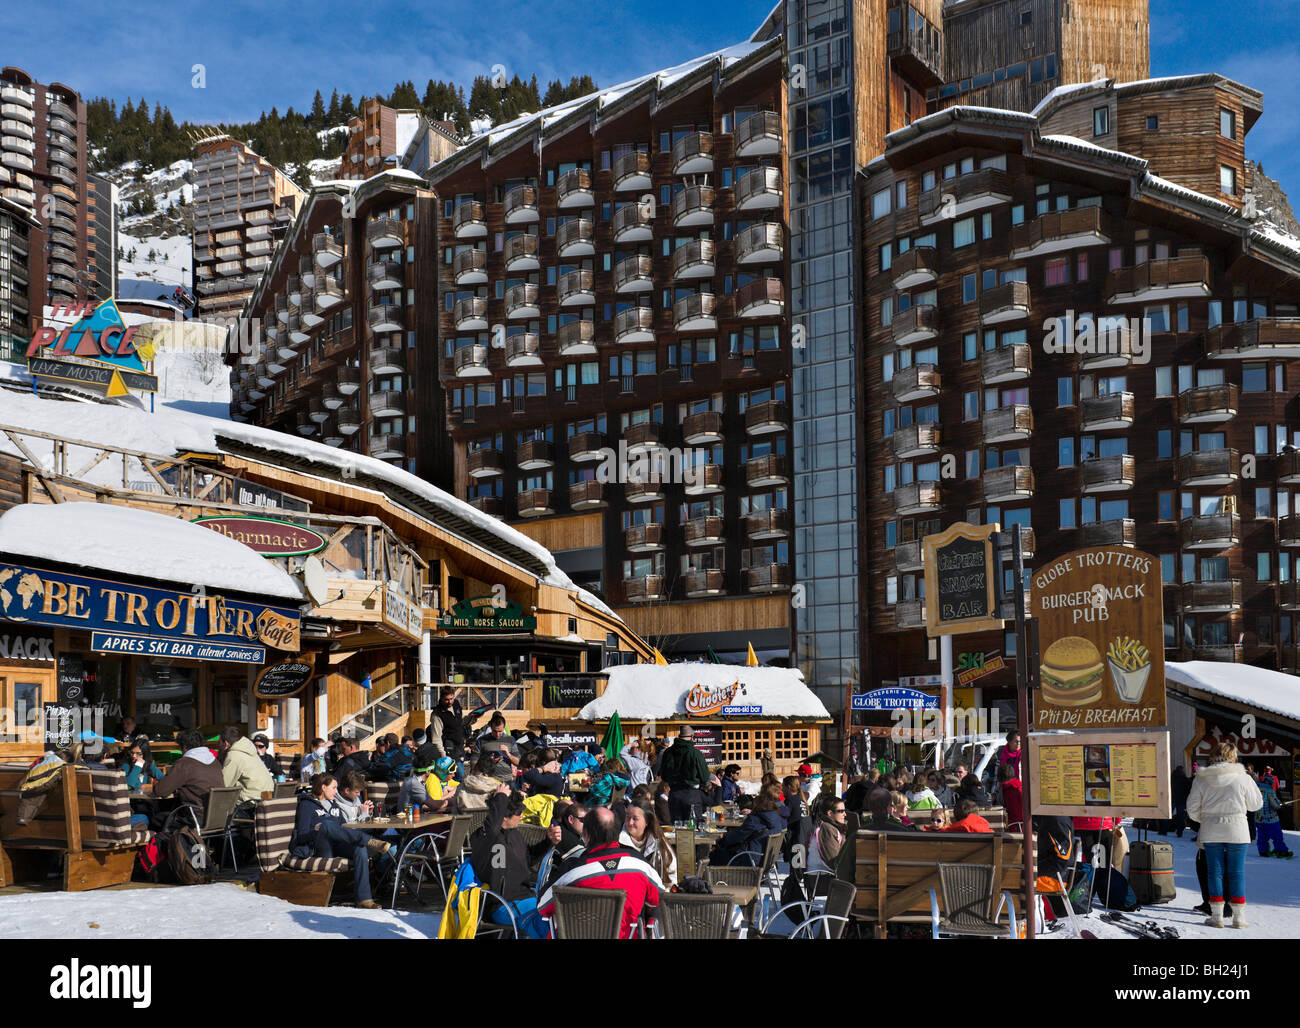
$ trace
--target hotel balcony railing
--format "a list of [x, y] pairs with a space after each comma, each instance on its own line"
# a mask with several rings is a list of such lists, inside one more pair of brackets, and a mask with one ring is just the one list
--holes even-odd
[[552, 468], [554, 464], [554, 446], [546, 439], [531, 439], [523, 442], [518, 445], [515, 452], [516, 465], [522, 470], [542, 470]]
[[394, 262], [382, 261], [375, 261], [368, 266], [366, 270], [368, 280], [373, 290], [380, 291], [401, 288], [405, 283], [403, 265]]
[[985, 412], [981, 417], [982, 438], [985, 444], [1028, 440], [1032, 436], [1034, 429], [1034, 420], [1032, 408], [1023, 404], [1017, 404]]
[[772, 316], [782, 313], [785, 309], [784, 286], [781, 279], [772, 277], [764, 277], [749, 282], [739, 288], [734, 295], [735, 312], [738, 317], [761, 317]]
[[988, 504], [998, 504], [1030, 499], [1034, 496], [1035, 480], [1033, 469], [1029, 466], [1017, 465], [1009, 465], [985, 471], [980, 478], [984, 502]]
[[687, 547], [711, 546], [722, 543], [725, 537], [726, 530], [725, 519], [719, 516], [709, 515], [695, 518], [685, 522], [683, 526], [683, 538]]
[[665, 599], [664, 581], [662, 575], [645, 575], [623, 579], [624, 595], [627, 602], [632, 603], [653, 602]]
[[1234, 383], [1194, 387], [1180, 392], [1177, 399], [1179, 421], [1183, 424], [1201, 424], [1223, 422], [1236, 416], [1239, 406], [1239, 388]]
[[488, 367], [488, 346], [481, 344], [473, 344], [458, 348], [453, 355], [453, 368], [457, 378], [482, 377], [490, 374]]
[[482, 238], [487, 236], [487, 227], [482, 203], [475, 201], [465, 201], [453, 210], [452, 221], [453, 234], [458, 239]]
[[741, 570], [746, 591], [753, 593], [766, 593], [787, 591], [791, 588], [793, 581], [792, 569], [788, 563], [773, 563], [764, 565], [752, 566]]
[[1045, 213], [1030, 221], [1012, 228], [1011, 245], [1013, 258], [1019, 259], [1074, 249], [1109, 244], [1114, 236], [1114, 228], [1110, 219], [1100, 207], [1090, 206]]
[[699, 293], [682, 297], [675, 302], [673, 307], [675, 327], [677, 331], [717, 331], [716, 298], [712, 293]]
[[717, 569], [693, 569], [682, 573], [684, 594], [688, 598], [696, 598], [704, 596], [719, 595], [725, 591], [725, 579], [724, 572]]
[[748, 539], [756, 541], [788, 537], [791, 528], [790, 511], [784, 508], [770, 508], [745, 515], [743, 522], [745, 535]]
[[943, 503], [941, 487], [938, 482], [932, 481], [910, 483], [897, 487], [891, 495], [895, 511], [900, 516], [905, 516], [941, 510]]
[[911, 307], [894, 315], [890, 326], [892, 339], [895, 345], [906, 346], [936, 338], [939, 333], [939, 319], [937, 307], [933, 305], [920, 305]]
[[368, 324], [374, 332], [386, 332], [399, 331], [404, 327], [403, 308], [395, 304], [373, 304], [368, 308], [367, 315]]
[[660, 444], [663, 433], [661, 424], [655, 422], [645, 422], [628, 427], [623, 433], [623, 440], [626, 444], [628, 454], [656, 449]]
[[733, 245], [733, 251], [736, 263], [741, 265], [766, 263], [780, 261], [784, 255], [783, 228], [778, 222], [762, 222], [743, 229], [735, 238]]
[[673, 175], [698, 174], [712, 172], [714, 167], [713, 146], [713, 137], [711, 133], [703, 132], [690, 132], [675, 141], [671, 149], [671, 161]]
[[1300, 514], [1280, 515], [1277, 520], [1277, 531], [1280, 546], [1284, 548], [1300, 548]]
[[986, 168], [952, 179], [945, 179], [934, 188], [920, 194], [918, 202], [918, 212], [922, 224], [927, 225], [944, 220], [956, 218], [991, 207], [1009, 203], [1013, 194], [1009, 177], [1006, 172], [995, 168]]
[[606, 437], [602, 433], [591, 431], [586, 432], [578, 432], [568, 438], [567, 450], [570, 461], [577, 463], [584, 463], [601, 459], [604, 455], [602, 451], [607, 447]]
[[516, 499], [516, 507], [518, 515], [522, 517], [533, 517], [549, 515], [555, 513], [554, 509], [551, 490], [543, 488], [520, 491]]
[[1296, 359], [1300, 354], [1300, 317], [1280, 318], [1257, 318], [1232, 324], [1222, 324], [1207, 330], [1204, 336], [1206, 356], [1214, 359], [1244, 359], [1269, 358]]
[[905, 459], [939, 452], [942, 435], [941, 426], [935, 422], [919, 422], [905, 427], [896, 429], [890, 438], [895, 459]]
[[703, 445], [721, 442], [723, 438], [723, 415], [720, 411], [706, 410], [687, 415], [682, 422], [683, 441], [689, 445]]
[[612, 188], [616, 191], [643, 191], [649, 189], [653, 184], [651, 156], [648, 152], [639, 150], [626, 153], [614, 161], [612, 172]]
[[710, 495], [721, 492], [724, 487], [724, 470], [722, 465], [710, 463], [693, 467], [691, 478], [685, 482], [684, 490], [685, 496], [692, 497]]
[[981, 366], [982, 380], [985, 385], [992, 385], [1025, 379], [1031, 375], [1033, 366], [1032, 347], [1027, 343], [1019, 343], [1000, 347], [996, 349], [984, 352], [981, 356]]
[[534, 319], [540, 316], [540, 290], [538, 285], [531, 283], [520, 283], [505, 290], [504, 305], [507, 319]]
[[1241, 464], [1239, 451], [1234, 448], [1198, 451], [1181, 455], [1175, 460], [1174, 477], [1183, 487], [1228, 485], [1237, 480], [1240, 474]]
[[1209, 296], [1211, 286], [1209, 260], [1202, 254], [1150, 260], [1140, 265], [1115, 269], [1107, 274], [1103, 288], [1103, 294], [1109, 304], [1156, 302], [1162, 299]]
[[371, 371], [376, 374], [400, 373], [406, 369], [404, 349], [397, 347], [377, 346], [371, 349], [367, 360]]
[[469, 477], [475, 479], [483, 479], [498, 476], [503, 473], [503, 460], [500, 451], [486, 447], [468, 452], [466, 459], [466, 470]]
[[607, 488], [606, 483], [594, 480], [572, 483], [569, 487], [569, 505], [571, 510], [587, 510], [605, 508], [608, 504], [605, 494]]
[[487, 328], [487, 302], [485, 298], [476, 296], [464, 298], [454, 304], [452, 315], [452, 319], [458, 331], [472, 331], [483, 330]]
[[787, 484], [789, 480], [789, 469], [786, 457], [781, 454], [770, 454], [752, 458], [745, 462], [745, 471], [747, 486], [756, 488]]
[[557, 352], [562, 356], [577, 356], [593, 354], [597, 352], [594, 321], [579, 320], [560, 325], [556, 333]]
[[368, 404], [369, 412], [372, 417], [385, 417], [405, 414], [407, 407], [405, 394], [399, 390], [376, 390], [369, 393]]
[[1081, 526], [1081, 539], [1085, 547], [1120, 545], [1132, 547], [1136, 546], [1136, 523], [1131, 517], [1086, 523]]
[[1241, 536], [1240, 519], [1237, 514], [1220, 514], [1216, 515], [1203, 515], [1184, 518], [1179, 525], [1180, 542], [1184, 549], [1197, 549], [1220, 550], [1239, 544]]
[[482, 284], [488, 282], [487, 267], [487, 252], [473, 247], [457, 253], [453, 259], [452, 266], [453, 278], [457, 286], [464, 286]]
[[922, 88], [937, 86], [943, 82], [943, 64], [937, 29], [931, 27], [925, 19], [913, 16], [914, 9], [909, 3], [891, 4], [891, 11], [898, 11], [898, 28], [886, 34], [886, 55], [907, 77]]
[[505, 241], [504, 250], [505, 269], [509, 272], [515, 272], [535, 270], [539, 268], [538, 236], [530, 234], [522, 234], [511, 237]]
[[327, 232], [318, 232], [313, 237], [313, 252], [316, 265], [321, 268], [328, 268], [340, 262], [343, 257], [343, 249], [340, 241]]
[[1021, 281], [1010, 281], [983, 292], [980, 296], [979, 307], [982, 325], [1000, 324], [1024, 319], [1029, 316], [1031, 309], [1031, 295], [1028, 283]]
[[780, 171], [777, 167], [761, 166], [738, 178], [733, 188], [734, 212], [741, 213], [775, 209], [781, 206], [783, 191]]
[[[678, 246], [672, 255], [672, 272], [674, 280], [687, 280], [701, 278], [712, 278], [715, 272], [715, 243], [711, 240], [701, 239], [691, 241]], [[647, 267], [647, 278], [650, 273]]]
[[512, 367], [541, 366], [543, 361], [539, 334], [525, 332], [506, 336], [505, 355], [506, 365]]
[[645, 523], [627, 528], [624, 533], [624, 545], [627, 552], [636, 553], [656, 552], [664, 549], [664, 531], [662, 523]]
[[483, 513], [496, 517], [504, 517], [504, 505], [501, 498], [489, 495], [472, 498], [469, 502], [471, 506]]
[[711, 225], [714, 220], [715, 190], [710, 186], [704, 185], [689, 185], [677, 193], [672, 199], [670, 210], [672, 224], [678, 228]]
[[907, 630], [925, 627], [926, 621], [925, 603], [920, 600], [901, 600], [894, 605], [895, 621], [895, 627], [899, 630]]
[[407, 452], [405, 436], [392, 434], [371, 435], [368, 449], [370, 456], [380, 459], [392, 459], [405, 457]]
[[638, 255], [625, 258], [615, 265], [613, 274], [614, 288], [617, 293], [630, 293], [645, 292], [653, 289], [653, 262], [649, 256]]
[[594, 204], [594, 197], [591, 172], [581, 168], [574, 168], [560, 175], [556, 184], [556, 200], [558, 209], [566, 209], [590, 207]]
[[1088, 493], [1123, 491], [1131, 489], [1136, 482], [1136, 462], [1133, 456], [1125, 454], [1087, 459], [1080, 464], [1082, 491]]
[[530, 185], [520, 185], [512, 188], [505, 195], [503, 205], [504, 223], [509, 225], [536, 223], [539, 218], [537, 189]]
[[1132, 425], [1135, 415], [1135, 398], [1133, 392], [1118, 392], [1105, 395], [1085, 398], [1081, 400], [1081, 430], [1086, 432], [1122, 429]]
[[614, 241], [621, 244], [648, 241], [653, 238], [653, 219], [655, 208], [654, 204], [637, 201], [626, 204], [615, 211], [612, 220], [612, 232]]
[[937, 250], [929, 246], [914, 247], [893, 259], [890, 270], [895, 290], [907, 290], [936, 281], [939, 274], [939, 260]]
[[649, 342], [654, 341], [654, 320], [653, 309], [648, 307], [632, 307], [616, 314], [614, 325], [614, 343]]
[[897, 544], [892, 549], [892, 561], [899, 572], [913, 571], [923, 570], [923, 549], [921, 540], [916, 540]]
[[769, 400], [749, 406], [745, 413], [745, 427], [748, 435], [759, 435], [787, 431], [790, 423], [789, 409], [784, 401]]
[[556, 233], [556, 244], [558, 257], [566, 258], [594, 255], [594, 229], [592, 221], [586, 218], [578, 218], [560, 225]]
[[895, 372], [890, 382], [890, 391], [897, 402], [907, 402], [938, 395], [941, 389], [941, 377], [937, 364], [915, 364]]
[[1182, 609], [1189, 613], [1210, 613], [1231, 612], [1240, 610], [1242, 603], [1242, 581], [1235, 580], [1191, 582], [1183, 584], [1180, 597]]
[[736, 125], [733, 135], [734, 154], [737, 158], [775, 154], [780, 153], [782, 142], [782, 125], [780, 115], [772, 111], [760, 111], [750, 116]]

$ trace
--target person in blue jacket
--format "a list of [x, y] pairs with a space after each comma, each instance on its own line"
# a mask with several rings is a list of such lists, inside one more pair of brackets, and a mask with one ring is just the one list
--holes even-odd
[[561, 764], [561, 773], [566, 775], [588, 771], [594, 772], [599, 769], [600, 765], [595, 756], [583, 749], [572, 749], [564, 758]]
[[710, 865], [719, 866], [731, 863], [742, 853], [750, 853], [755, 856], [751, 862], [756, 865], [761, 863], [769, 836], [781, 833], [786, 827], [786, 821], [781, 812], [782, 793], [779, 786], [770, 784], [762, 789], [755, 801], [753, 809], [740, 825], [729, 830], [714, 847], [710, 855]]
[[338, 780], [331, 774], [316, 774], [311, 781], [311, 792], [299, 798], [290, 852], [292, 856], [301, 858], [346, 856], [351, 862], [354, 874], [354, 891], [357, 907], [373, 909], [379, 906], [372, 898], [369, 873], [371, 852], [378, 856], [382, 865], [391, 862], [390, 844], [358, 830], [344, 827], [343, 814], [334, 801], [338, 791]]
[[147, 739], [143, 738], [132, 743], [123, 764], [129, 791], [133, 793], [141, 793], [145, 784], [161, 780], [163, 775], [152, 759]]

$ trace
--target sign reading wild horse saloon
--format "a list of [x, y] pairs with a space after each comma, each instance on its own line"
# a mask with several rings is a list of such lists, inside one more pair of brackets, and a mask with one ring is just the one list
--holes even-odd
[[1034, 727], [1038, 729], [1083, 729], [1149, 728], [1166, 725], [1163, 606], [1160, 562], [1150, 555], [1121, 545], [1073, 551], [1037, 569], [1031, 577], [1032, 611], [1038, 618], [1040, 649], [1040, 687], [1034, 697]]
[[487, 595], [463, 600], [456, 604], [439, 619], [441, 629], [470, 630], [531, 631], [536, 629], [537, 621], [534, 616], [525, 615], [521, 605], [511, 601], [502, 602], [497, 596]]
[[213, 593], [185, 593], [37, 569], [22, 565], [0, 564], [0, 620], [91, 631], [94, 650], [155, 656], [260, 663], [265, 659], [266, 647], [297, 652], [299, 645], [299, 612], [296, 608], [231, 599]]
[[993, 544], [993, 534], [999, 530], [999, 525], [976, 526], [958, 522], [939, 534], [927, 536], [923, 541], [926, 600], [926, 630], [929, 635], [960, 634], [1001, 628], [1003, 624], [996, 607], [996, 576], [1001, 568]]

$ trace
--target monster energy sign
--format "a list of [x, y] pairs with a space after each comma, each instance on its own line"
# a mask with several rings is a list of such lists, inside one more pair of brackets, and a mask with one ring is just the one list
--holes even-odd
[[595, 700], [597, 696], [597, 684], [594, 677], [547, 677], [543, 682], [543, 708], [579, 708]]
[[448, 630], [531, 631], [536, 629], [537, 622], [535, 617], [525, 615], [521, 605], [492, 595], [468, 598], [456, 604], [440, 618], [440, 628]]

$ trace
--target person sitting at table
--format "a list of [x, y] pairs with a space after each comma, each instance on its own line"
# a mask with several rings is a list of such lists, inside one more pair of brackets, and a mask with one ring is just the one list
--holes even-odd
[[741, 792], [740, 782], [741, 768], [738, 764], [732, 763], [723, 767], [721, 802], [725, 804], [736, 802]]
[[441, 758], [436, 747], [426, 743], [414, 757], [412, 771], [402, 782], [399, 790], [397, 808], [402, 811], [411, 806], [416, 806], [425, 811], [438, 812], [446, 811], [451, 807], [455, 788], [444, 790], [442, 780], [433, 774], [435, 767]]
[[340, 757], [332, 773], [341, 781], [346, 774], [351, 771], [358, 771], [365, 777], [369, 776], [370, 756], [359, 748], [356, 739], [349, 736], [343, 736], [336, 743]]
[[163, 775], [153, 760], [148, 737], [141, 735], [127, 746], [123, 753], [120, 765], [125, 772], [129, 791], [133, 793], [141, 793], [145, 785], [161, 780]]
[[[410, 744], [410, 736], [399, 740], [396, 734], [390, 733], [387, 737], [389, 748], [384, 760], [391, 770], [392, 780], [400, 782], [410, 775], [413, 771], [416, 752]], [[435, 758], [442, 755], [438, 753]]]
[[391, 861], [391, 845], [383, 840], [371, 837], [359, 830], [344, 827], [344, 814], [337, 803], [338, 781], [332, 774], [319, 774], [312, 777], [310, 794], [300, 796], [297, 808], [294, 833], [291, 839], [290, 854], [298, 858], [344, 856], [351, 861], [354, 877], [354, 897], [358, 908], [375, 909], [380, 905], [372, 899], [370, 880], [370, 858], [372, 853], [378, 857], [380, 868]]
[[471, 773], [462, 781], [454, 796], [454, 806], [457, 813], [465, 813], [487, 809], [490, 798], [503, 783], [495, 774], [496, 766], [502, 759], [498, 753], [486, 752], [479, 755]]
[[846, 838], [847, 808], [844, 799], [832, 795], [820, 805], [817, 823], [813, 833], [808, 856], [808, 871], [834, 873]]
[[671, 809], [668, 799], [670, 791], [670, 787], [666, 781], [660, 780], [654, 790], [654, 805], [657, 818], [661, 824], [671, 824], [673, 820], [671, 814]]
[[[530, 865], [554, 845], [548, 837], [530, 846], [518, 830], [524, 809], [524, 795], [503, 783], [499, 783], [487, 803], [487, 814], [482, 826], [471, 836], [471, 864], [478, 880], [505, 900], [515, 915], [515, 922], [521, 934], [537, 939], [546, 938], [546, 930], [537, 915], [537, 901], [533, 893], [536, 882]], [[498, 905], [487, 916], [494, 924], [511, 924], [510, 915]]]
[[562, 869], [566, 869], [581, 853], [585, 847], [583, 835], [583, 825], [587, 810], [583, 804], [569, 800], [562, 800], [553, 807], [552, 828], [558, 825], [560, 832], [560, 839], [554, 842], [555, 849], [551, 877], [557, 877]]
[[247, 809], [240, 811], [242, 816], [251, 816], [251, 806], [266, 793], [272, 793], [274, 789], [274, 778], [259, 758], [251, 741], [245, 737], [237, 726], [227, 725], [220, 731], [218, 744], [222, 757], [222, 774], [224, 787], [239, 787], [238, 805]]
[[588, 807], [611, 805], [614, 793], [619, 790], [626, 790], [630, 784], [626, 769], [619, 759], [606, 760], [598, 772], [594, 773], [585, 801]]
[[116, 737], [125, 740], [132, 740], [140, 733], [138, 727], [137, 721], [133, 716], [124, 714], [120, 719], [119, 730]]
[[957, 801], [954, 811], [954, 822], [942, 830], [946, 832], [990, 833], [994, 831], [988, 821], [978, 814], [979, 807], [975, 800], [970, 798], [964, 798]]
[[584, 820], [584, 837], [586, 848], [578, 863], [556, 879], [553, 885], [546, 888], [537, 904], [537, 912], [545, 919], [554, 915], [554, 889], [561, 886], [569, 887], [624, 890], [626, 896], [619, 938], [631, 938], [634, 929], [643, 912], [649, 911], [648, 920], [652, 920], [654, 911], [659, 906], [659, 894], [665, 887], [655, 868], [640, 855], [620, 844], [617, 818], [610, 808], [597, 806], [589, 809]]
[[529, 795], [546, 794], [557, 796], [562, 795], [565, 780], [560, 771], [560, 764], [554, 750], [548, 749], [530, 751], [525, 757], [534, 758], [533, 765], [521, 775], [521, 782]]
[[499, 711], [494, 711], [491, 717], [488, 729], [480, 735], [475, 744], [477, 753], [482, 754], [495, 752], [500, 754], [504, 759], [493, 765], [493, 774], [499, 781], [508, 783], [513, 781], [515, 768], [519, 765], [521, 757], [517, 743], [507, 730], [504, 715]]
[[279, 781], [283, 780], [283, 773], [277, 760], [270, 752], [270, 743], [266, 735], [260, 733], [252, 737], [252, 742], [255, 752], [274, 780]]
[[978, 777], [973, 774], [968, 774], [960, 780], [959, 787], [954, 797], [954, 808], [957, 801], [963, 798], [968, 798], [974, 801], [978, 808], [985, 808], [993, 805], [991, 800]]
[[330, 747], [326, 740], [319, 738], [313, 738], [309, 749], [301, 759], [299, 776], [302, 781], [309, 783], [314, 774], [327, 773]]
[[363, 800], [363, 794], [366, 784], [365, 776], [356, 770], [350, 770], [338, 777], [339, 787], [335, 802], [342, 814], [343, 822], [349, 823], [361, 821], [372, 816], [374, 812], [374, 805], [370, 800]]
[[624, 846], [640, 854], [655, 870], [662, 882], [669, 887], [677, 885], [677, 864], [674, 851], [663, 832], [654, 813], [652, 803], [628, 803], [624, 812], [623, 828], [619, 836], [619, 842]]
[[197, 730], [186, 729], [177, 734], [177, 743], [181, 751], [180, 757], [157, 784], [154, 790], [155, 797], [162, 799], [175, 796], [181, 803], [194, 804], [205, 808], [208, 796], [212, 789], [223, 787], [223, 770]]
[[782, 796], [779, 784], [764, 786], [754, 803], [754, 807], [739, 826], [731, 828], [713, 848], [710, 854], [710, 863], [715, 866], [730, 864], [742, 853], [750, 853], [754, 857], [747, 862], [755, 865], [762, 861], [769, 836], [781, 833], [787, 825], [781, 812]]
[[871, 817], [863, 827], [875, 831], [919, 831], [917, 826], [904, 823], [900, 815], [906, 814], [906, 800], [896, 800], [896, 794], [884, 789], [877, 789], [871, 795], [868, 801]]

